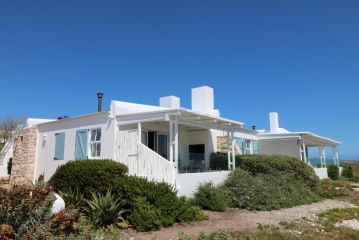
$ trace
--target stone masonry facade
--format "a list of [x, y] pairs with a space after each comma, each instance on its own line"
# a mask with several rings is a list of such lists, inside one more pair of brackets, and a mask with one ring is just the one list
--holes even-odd
[[[225, 136], [218, 136], [217, 139], [217, 152], [226, 153], [227, 153], [227, 137]], [[235, 154], [241, 154], [241, 151], [238, 145], [235, 142], [234, 146], [235, 148], [234, 151], [235, 149]]]
[[12, 163], [12, 168], [10, 180], [10, 184], [28, 184], [33, 182], [34, 175], [35, 161], [36, 153], [37, 133], [37, 129], [34, 127], [28, 128], [21, 131], [15, 139], [14, 146], [13, 158]]

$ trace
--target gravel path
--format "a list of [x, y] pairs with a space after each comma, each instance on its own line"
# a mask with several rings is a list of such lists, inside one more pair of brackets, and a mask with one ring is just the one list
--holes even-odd
[[336, 200], [327, 200], [320, 202], [308, 205], [304, 205], [291, 208], [271, 211], [264, 211], [252, 212], [245, 210], [228, 209], [227, 211], [222, 213], [216, 212], [208, 212], [209, 220], [198, 222], [191, 224], [180, 225], [178, 224], [170, 228], [165, 228], [155, 232], [147, 233], [135, 233], [134, 231], [130, 231], [125, 234], [122, 239], [145, 240], [151, 239], [164, 240], [177, 239], [179, 233], [183, 232], [191, 236], [197, 236], [202, 232], [209, 233], [221, 230], [234, 230], [238, 231], [255, 228], [260, 224], [265, 225], [275, 225], [282, 221], [290, 221], [304, 217], [308, 217], [323, 211], [335, 208], [339, 208], [354, 207], [354, 205], [349, 203]]

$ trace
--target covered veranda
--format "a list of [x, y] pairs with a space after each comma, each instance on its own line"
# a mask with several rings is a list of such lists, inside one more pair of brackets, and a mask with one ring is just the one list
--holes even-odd
[[[332, 156], [333, 164], [340, 166], [339, 165], [339, 159], [338, 146], [341, 142], [328, 138], [316, 135], [312, 133], [308, 132], [300, 132], [301, 140], [301, 160], [305, 162], [310, 165], [313, 165], [316, 160], [318, 159], [319, 163], [314, 167], [326, 167], [327, 163], [328, 155], [326, 149], [330, 148]], [[309, 152], [311, 148], [315, 148], [318, 154], [319, 158], [310, 158], [309, 156]]]
[[[142, 145], [148, 142], [148, 127], [151, 123], [163, 126], [166, 126], [166, 149], [168, 149], [168, 153], [164, 154], [160, 151], [155, 152], [164, 158], [171, 164], [173, 164], [175, 174], [186, 172], [186, 169], [184, 172], [184, 167], [180, 168], [180, 162], [195, 162], [199, 157], [194, 154], [185, 154], [183, 148], [188, 149], [188, 141], [183, 141], [183, 139], [195, 141], [193, 138], [198, 138], [202, 136], [196, 134], [201, 130], [216, 130], [226, 132], [227, 142], [228, 168], [231, 169], [235, 169], [235, 143], [234, 132], [235, 132], [243, 127], [243, 123], [211, 115], [203, 114], [186, 109], [178, 108], [180, 109], [170, 109], [137, 113], [123, 114], [116, 116], [117, 125], [121, 128], [121, 126], [131, 125], [136, 126], [137, 132], [137, 141]], [[192, 132], [192, 135], [184, 134], [183, 128]], [[187, 144], [187, 146], [180, 146], [181, 142]], [[200, 169], [201, 172], [208, 170], [208, 166], [206, 169]], [[207, 140], [212, 142], [212, 139]], [[158, 145], [163, 143], [158, 142]]]

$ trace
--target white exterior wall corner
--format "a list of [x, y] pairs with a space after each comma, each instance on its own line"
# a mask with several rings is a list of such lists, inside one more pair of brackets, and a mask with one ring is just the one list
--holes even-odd
[[216, 171], [214, 172], [210, 172], [192, 173], [178, 174], [176, 180], [177, 178], [177, 187], [178, 195], [181, 196], [191, 197], [194, 193], [200, 184], [202, 184], [211, 181], [214, 185], [218, 185], [224, 182], [230, 172], [231, 171]]
[[298, 141], [299, 137], [297, 138], [292, 138], [270, 139], [260, 139], [258, 140], [259, 144], [259, 152], [260, 154], [273, 155], [285, 155], [293, 157], [300, 159], [301, 155], [300, 150], [300, 146], [298, 146]]
[[[101, 128], [101, 150], [100, 159], [111, 159], [115, 160], [115, 140], [116, 122], [115, 118], [111, 118], [108, 114], [102, 113], [104, 114], [97, 114], [71, 119], [60, 120], [52, 123], [38, 125], [37, 153], [35, 171], [35, 178], [42, 174], [45, 174], [45, 181], [49, 180], [56, 170], [58, 166], [62, 165], [72, 160], [75, 160], [75, 149], [76, 131], [82, 129], [92, 129]], [[54, 160], [55, 148], [55, 133], [65, 132], [65, 137], [64, 160]], [[42, 141], [46, 138], [45, 142]]]

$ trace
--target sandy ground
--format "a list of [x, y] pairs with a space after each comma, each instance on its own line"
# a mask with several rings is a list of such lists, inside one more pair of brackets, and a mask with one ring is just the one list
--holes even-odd
[[270, 211], [251, 212], [246, 210], [229, 209], [225, 212], [221, 213], [217, 212], [207, 212], [209, 220], [198, 222], [191, 224], [180, 225], [178, 224], [173, 227], [159, 230], [159, 231], [148, 233], [137, 233], [133, 231], [129, 231], [125, 233], [122, 239], [145, 240], [149, 239], [164, 240], [177, 239], [179, 234], [183, 232], [191, 236], [197, 236], [202, 232], [209, 233], [221, 230], [235, 230], [239, 231], [247, 229], [256, 228], [258, 224], [267, 225], [277, 224], [282, 221], [289, 221], [305, 217], [309, 217], [314, 214], [327, 210], [335, 208], [339, 208], [354, 207], [354, 205], [349, 203], [336, 200], [326, 200], [314, 204], [298, 206], [293, 208]]

